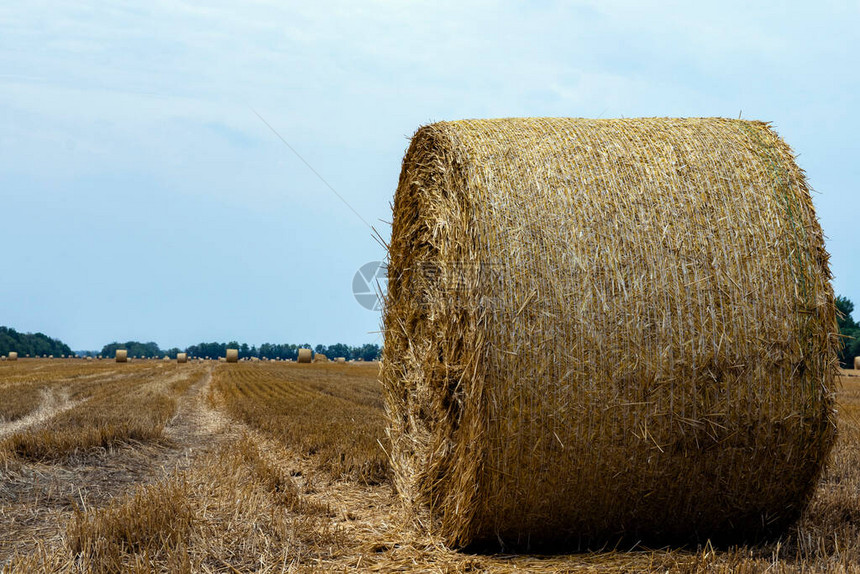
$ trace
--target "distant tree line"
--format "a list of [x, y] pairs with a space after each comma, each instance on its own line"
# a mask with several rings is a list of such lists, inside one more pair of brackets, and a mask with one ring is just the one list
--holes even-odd
[[854, 303], [847, 298], [842, 296], [836, 296], [837, 316], [837, 320], [841, 338], [839, 357], [840, 365], [844, 368], [853, 368], [854, 357], [860, 355], [860, 326], [853, 318], [851, 314], [854, 309]]
[[184, 352], [193, 357], [219, 357], [224, 356], [228, 348], [238, 349], [240, 358], [297, 359], [299, 348], [308, 348], [317, 353], [325, 354], [328, 358], [342, 357], [367, 361], [378, 360], [382, 349], [376, 344], [370, 344], [354, 347], [341, 343], [328, 346], [320, 345], [313, 347], [309, 344], [280, 344], [264, 343], [258, 347], [234, 341], [226, 343], [201, 343], [187, 347], [183, 350], [178, 348], [162, 349], [154, 342], [142, 343], [134, 341], [123, 343], [114, 342], [102, 347], [101, 356], [113, 357], [117, 349], [126, 349], [130, 357], [143, 357], [147, 358], [168, 356], [174, 360], [177, 353]]
[[28, 355], [32, 357], [46, 355], [52, 355], [56, 357], [73, 354], [71, 348], [60, 341], [49, 337], [41, 333], [20, 333], [10, 327], [0, 327], [0, 355], [4, 356], [13, 351], [18, 353], [22, 357]]

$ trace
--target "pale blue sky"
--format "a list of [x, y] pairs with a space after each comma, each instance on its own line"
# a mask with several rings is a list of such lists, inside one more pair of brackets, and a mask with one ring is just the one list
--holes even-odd
[[637, 1], [535, 2], [250, 2], [196, 3], [171, 0], [150, 2], [11, 2], [0, 5], [0, 243], [6, 248], [0, 263], [0, 324], [60, 337], [74, 348], [96, 348], [115, 339], [155, 340], [163, 346], [184, 346], [206, 340], [335, 343], [378, 342], [379, 315], [356, 304], [351, 291], [353, 274], [363, 263], [385, 257], [368, 230], [253, 114], [256, 109], [367, 220], [388, 238], [391, 202], [408, 137], [422, 124], [443, 119], [524, 116], [725, 116], [769, 120], [794, 149], [816, 192], [814, 200], [828, 240], [837, 291], [860, 303], [858, 175], [860, 6], [857, 2], [641, 2]]

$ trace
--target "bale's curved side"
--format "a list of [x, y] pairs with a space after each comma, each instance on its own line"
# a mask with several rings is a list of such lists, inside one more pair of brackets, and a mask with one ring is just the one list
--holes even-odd
[[177, 356], [177, 363], [187, 363], [188, 359], [186, 353], [178, 353]]
[[860, 356], [858, 356], [854, 358], [853, 365], [854, 370], [860, 370]]
[[18, 353], [14, 351], [10, 351], [8, 354], [7, 359], [10, 361], [17, 361], [18, 359]]
[[225, 358], [227, 363], [238, 363], [238, 349], [227, 349]]
[[312, 357], [312, 353], [311, 349], [303, 348], [298, 349], [297, 362], [300, 363], [311, 363]]
[[407, 503], [425, 513], [453, 546], [482, 541], [518, 546], [575, 541], [586, 543], [621, 536], [633, 539], [746, 538], [778, 531], [804, 508], [834, 439], [832, 390], [836, 363], [835, 313], [827, 255], [802, 171], [794, 164], [792, 152], [766, 124], [729, 119], [651, 119], [629, 120], [521, 119], [442, 122], [418, 130], [405, 157], [395, 200], [389, 258], [382, 381], [385, 391], [396, 488]]
[[115, 359], [117, 363], [123, 363], [128, 362], [128, 354], [127, 350], [121, 349], [117, 349], [115, 355]]

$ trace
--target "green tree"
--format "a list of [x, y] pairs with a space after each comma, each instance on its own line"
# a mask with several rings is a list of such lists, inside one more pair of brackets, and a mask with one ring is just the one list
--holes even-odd
[[854, 303], [846, 297], [836, 296], [837, 320], [840, 336], [840, 344], [839, 359], [840, 365], [844, 368], [853, 368], [853, 364], [855, 356], [860, 356], [860, 327], [851, 315], [854, 309]]

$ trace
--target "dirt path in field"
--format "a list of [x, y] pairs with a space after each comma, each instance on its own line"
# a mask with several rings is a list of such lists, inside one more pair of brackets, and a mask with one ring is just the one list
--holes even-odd
[[206, 374], [186, 392], [181, 398], [175, 414], [164, 430], [165, 437], [171, 443], [169, 453], [165, 460], [159, 461], [161, 467], [166, 472], [187, 468], [191, 461], [202, 453], [210, 451], [228, 439], [238, 437], [240, 430], [225, 415], [211, 406], [207, 398], [210, 390], [212, 378], [212, 367], [208, 367]]
[[84, 401], [69, 401], [69, 392], [67, 388], [54, 389], [55, 388], [48, 388], [41, 391], [42, 398], [39, 407], [31, 413], [19, 419], [6, 423], [0, 423], [0, 439], [17, 432], [25, 430], [33, 426], [44, 423], [57, 415], [82, 403]]

